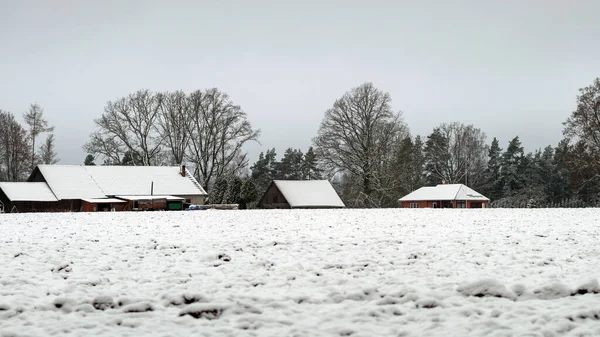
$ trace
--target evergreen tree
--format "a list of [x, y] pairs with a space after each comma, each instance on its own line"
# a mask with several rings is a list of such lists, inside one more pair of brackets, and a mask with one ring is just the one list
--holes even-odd
[[128, 151], [124, 153], [121, 163], [120, 164], [120, 165], [125, 166], [137, 166], [142, 164], [140, 157], [136, 154], [130, 151]]
[[276, 179], [291, 180], [298, 180], [302, 179], [302, 174], [303, 154], [301, 150], [296, 150], [289, 147], [284, 153], [284, 155], [280, 162], [276, 163]]
[[538, 152], [539, 154], [537, 161], [537, 170], [536, 174], [537, 184], [543, 187], [544, 194], [546, 203], [550, 203], [555, 200], [554, 193], [556, 181], [556, 177], [558, 172], [554, 159], [555, 149], [551, 146], [547, 146], [542, 152]]
[[232, 204], [240, 204], [242, 201], [241, 194], [243, 182], [240, 177], [233, 175], [228, 180], [227, 192], [225, 197], [223, 203]]
[[225, 202], [225, 198], [227, 194], [228, 190], [228, 180], [226, 176], [222, 176], [217, 178], [213, 187], [211, 191], [210, 200], [210, 204], [221, 204]]
[[94, 166], [95, 164], [95, 159], [93, 155], [92, 154], [88, 154], [85, 159], [84, 161], [84, 165], [90, 166]]
[[559, 203], [572, 196], [570, 187], [571, 183], [570, 174], [571, 176], [568, 159], [569, 144], [568, 140], [562, 140], [557, 146], [554, 151], [553, 162], [555, 171], [552, 176], [551, 187], [548, 193], [550, 199], [555, 203]]
[[423, 141], [419, 135], [417, 135], [413, 144], [412, 158], [412, 168], [411, 173], [413, 177], [412, 185], [416, 188], [414, 189], [424, 186], [425, 182], [424, 170], [425, 166], [424, 145]]
[[444, 171], [445, 165], [448, 161], [448, 140], [442, 135], [440, 130], [436, 128], [427, 138], [424, 149], [425, 165], [425, 181], [428, 186], [434, 186], [441, 183], [444, 180], [450, 181], [450, 172]]
[[522, 175], [524, 157], [524, 151], [518, 136], [517, 136], [510, 141], [508, 146], [502, 157], [502, 168], [501, 173], [503, 184], [503, 194], [506, 196], [511, 196], [523, 188], [524, 178]]
[[257, 190], [256, 186], [252, 180], [248, 179], [243, 183], [241, 191], [241, 199], [240, 208], [243, 209], [249, 208], [256, 202], [259, 197], [259, 194]]
[[322, 170], [318, 167], [318, 163], [317, 156], [312, 146], [311, 146], [305, 154], [303, 159], [302, 166], [302, 179], [307, 180], [315, 180], [322, 179]]
[[266, 154], [261, 152], [257, 161], [251, 167], [251, 178], [254, 182], [259, 191], [263, 191], [267, 188], [271, 181], [275, 179], [277, 171], [276, 153], [274, 148], [270, 150], [267, 150]]
[[497, 200], [503, 198], [502, 192], [503, 188], [503, 184], [501, 174], [501, 155], [502, 150], [499, 146], [499, 141], [495, 138], [494, 138], [488, 152], [488, 160], [487, 167], [485, 171], [486, 184], [483, 190], [484, 195], [488, 196], [491, 200]]

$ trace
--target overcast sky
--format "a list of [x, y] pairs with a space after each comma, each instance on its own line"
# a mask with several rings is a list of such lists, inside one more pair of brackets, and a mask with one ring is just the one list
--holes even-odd
[[48, 121], [54, 125], [60, 164], [82, 164], [85, 156], [81, 148], [94, 128], [93, 120], [102, 114], [105, 103], [143, 88], [160, 91], [181, 89], [187, 91], [216, 87], [226, 92], [246, 111], [253, 126], [262, 130], [261, 143], [247, 147], [254, 161], [260, 151], [275, 147], [280, 155], [288, 147], [306, 149], [315, 135], [325, 110], [347, 90], [368, 81], [391, 94], [394, 108], [402, 111], [412, 133], [426, 136], [439, 123], [457, 121], [475, 125], [487, 133], [489, 140], [498, 136], [504, 149], [512, 137], [519, 134], [527, 150], [556, 144], [561, 138], [562, 123], [574, 108], [578, 89], [591, 84], [600, 73], [600, 0], [461, 1], [310, 1], [253, 0], [171, 1], [126, 0], [122, 1], [44, 1], [8, 0], [0, 2], [0, 108], [20, 116], [33, 101], [44, 107]]

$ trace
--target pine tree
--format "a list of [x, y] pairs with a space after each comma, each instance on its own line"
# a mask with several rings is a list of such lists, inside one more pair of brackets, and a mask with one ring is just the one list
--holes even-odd
[[503, 182], [503, 193], [505, 196], [509, 196], [513, 195], [523, 188], [524, 177], [522, 175], [524, 157], [524, 151], [518, 136], [517, 136], [510, 141], [508, 146], [502, 157], [502, 167], [501, 174]]
[[411, 172], [413, 176], [413, 180], [412, 182], [413, 186], [418, 188], [423, 186], [425, 183], [424, 169], [425, 167], [424, 144], [420, 136], [417, 135], [413, 144], [412, 159], [412, 168]]
[[251, 167], [251, 178], [254, 182], [259, 190], [262, 191], [266, 189], [272, 180], [276, 179], [277, 169], [276, 154], [275, 149], [270, 149], [265, 154], [261, 152], [258, 159]]
[[425, 181], [428, 186], [434, 186], [441, 183], [442, 180], [450, 181], [450, 173], [444, 170], [445, 165], [444, 164], [448, 162], [448, 140], [442, 135], [440, 130], [436, 128], [427, 138], [424, 149], [425, 165]]
[[315, 180], [322, 179], [322, 170], [318, 166], [318, 161], [317, 156], [312, 146], [308, 150], [304, 156], [302, 166], [302, 179], [307, 180]]
[[285, 152], [280, 162], [276, 163], [276, 173], [277, 171], [276, 179], [293, 180], [298, 180], [302, 179], [302, 172], [303, 154], [301, 150], [296, 150], [289, 147]]
[[211, 191], [210, 199], [210, 203], [213, 204], [221, 204], [225, 202], [225, 198], [228, 190], [228, 181], [227, 177], [223, 176], [217, 178], [213, 187]]
[[243, 209], [250, 208], [257, 200], [259, 196], [256, 186], [252, 180], [249, 179], [243, 182], [241, 193], [241, 198], [242, 202], [240, 204], [240, 208]]
[[228, 186], [226, 195], [224, 198], [224, 203], [231, 204], [240, 204], [242, 201], [241, 194], [243, 182], [240, 177], [233, 175], [228, 180]]
[[571, 197], [571, 181], [570, 176], [571, 174], [568, 161], [568, 155], [569, 147], [568, 140], [562, 140], [557, 146], [554, 151], [553, 162], [555, 169], [552, 180], [550, 197], [555, 203], [559, 203], [567, 198]]
[[488, 152], [488, 160], [487, 167], [485, 171], [486, 185], [485, 183], [484, 194], [492, 200], [497, 200], [503, 198], [502, 192], [503, 186], [501, 174], [501, 154], [502, 150], [499, 146], [499, 141], [495, 138], [494, 138]]
[[122, 160], [120, 164], [120, 165], [125, 166], [135, 166], [140, 165], [143, 163], [142, 162], [138, 155], [135, 154], [130, 151], [127, 151], [123, 156]]
[[90, 166], [94, 166], [95, 164], [95, 159], [93, 155], [92, 154], [88, 154], [85, 159], [84, 161], [84, 165]]

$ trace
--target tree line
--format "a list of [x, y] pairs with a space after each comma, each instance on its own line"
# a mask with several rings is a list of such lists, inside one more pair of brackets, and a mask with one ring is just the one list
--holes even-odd
[[[30, 105], [29, 109], [22, 115], [24, 124], [20, 123], [12, 112], [7, 111], [0, 109], [0, 181], [25, 181], [35, 166], [39, 164], [54, 164], [58, 162], [57, 154], [55, 150], [54, 127], [49, 125], [48, 121], [44, 117], [43, 109], [36, 103]], [[41, 134], [46, 134], [46, 137], [41, 144], [35, 144]]]
[[[563, 139], [557, 144], [526, 153], [517, 135], [503, 147], [495, 137], [489, 141], [485, 132], [475, 126], [457, 122], [443, 123], [437, 126], [427, 136], [412, 135], [401, 111], [393, 109], [391, 95], [366, 82], [346, 92], [325, 111], [322, 121], [306, 153], [299, 149], [288, 148], [279, 160], [274, 148], [261, 153], [255, 163], [250, 164], [243, 145], [259, 140], [260, 130], [253, 128], [241, 106], [235, 104], [227, 94], [215, 88], [194, 91], [154, 92], [144, 89], [106, 103], [103, 114], [94, 121], [95, 129], [83, 147], [88, 154], [84, 161], [86, 165], [171, 165], [186, 164], [209, 194], [210, 203], [238, 203], [251, 208], [273, 179], [329, 179], [349, 207], [396, 207], [398, 198], [422, 186], [439, 184], [443, 181], [465, 184], [489, 197], [495, 207], [560, 207], [595, 206], [600, 204], [600, 79], [596, 78], [590, 86], [580, 89], [576, 99], [576, 108], [564, 123]], [[12, 181], [22, 180], [35, 164], [55, 162], [52, 129], [44, 119], [41, 108], [34, 104], [24, 116], [25, 126], [20, 125], [11, 113], [0, 111], [0, 179]], [[47, 133], [46, 142], [36, 150], [36, 139], [42, 133]]]

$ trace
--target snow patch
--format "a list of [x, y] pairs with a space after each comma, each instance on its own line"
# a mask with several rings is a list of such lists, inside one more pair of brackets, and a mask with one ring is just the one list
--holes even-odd
[[483, 279], [473, 282], [464, 284], [458, 287], [457, 290], [460, 293], [466, 296], [483, 297], [491, 297], [504, 298], [512, 300], [516, 300], [516, 295], [510, 291], [503, 285], [494, 279]]

